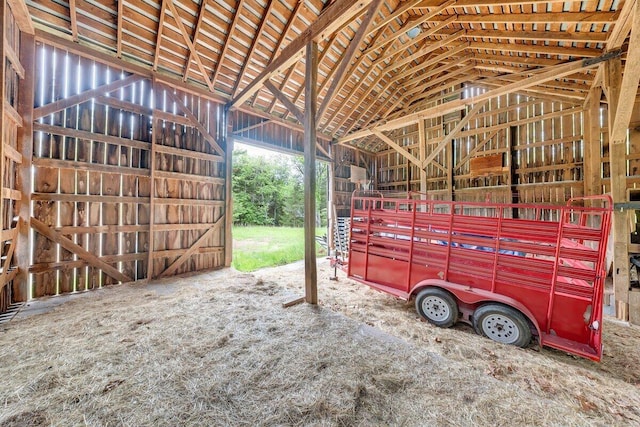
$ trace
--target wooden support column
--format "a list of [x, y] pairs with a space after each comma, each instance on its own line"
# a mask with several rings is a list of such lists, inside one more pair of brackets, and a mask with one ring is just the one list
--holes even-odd
[[[615, 123], [622, 78], [622, 66], [620, 57], [608, 61], [605, 65], [605, 71], [604, 82], [606, 86], [609, 104], [608, 114], [609, 136], [609, 151], [611, 178], [611, 192], [614, 203], [623, 203], [627, 201], [626, 144], [611, 140], [611, 132]], [[614, 293], [616, 304], [616, 316], [621, 320], [628, 320], [629, 278], [629, 263], [628, 250], [629, 232], [626, 211], [614, 210], [613, 215], [613, 235], [614, 249], [613, 270]]]
[[[418, 123], [419, 147], [420, 175], [420, 192], [426, 195], [427, 191], [427, 176], [425, 162], [427, 156], [426, 151], [426, 143], [425, 120], [419, 120]], [[426, 198], [425, 196], [421, 196], [421, 198]]]
[[329, 255], [335, 250], [335, 241], [334, 237], [337, 218], [337, 211], [335, 207], [335, 184], [336, 162], [336, 153], [335, 155], [336, 148], [333, 144], [329, 144], [329, 152], [331, 161], [328, 166], [328, 175], [327, 179], [328, 183], [327, 208], [327, 216], [328, 228], [327, 243]]
[[584, 167], [585, 171], [584, 176], [584, 192], [585, 196], [601, 194], [601, 167], [600, 114], [600, 100], [602, 92], [602, 87], [592, 87], [589, 93], [587, 106], [585, 105], [583, 129], [584, 127]]
[[317, 273], [315, 243], [315, 226], [316, 206], [315, 202], [316, 182], [316, 167], [315, 163], [316, 157], [315, 152], [317, 123], [316, 125], [317, 94], [318, 47], [316, 41], [310, 41], [306, 47], [305, 84], [304, 140], [304, 221], [305, 255], [305, 301], [310, 304], [317, 304], [318, 300], [317, 293]]
[[[33, 146], [33, 117], [35, 73], [33, 71], [25, 73], [25, 78], [20, 80], [19, 87], [19, 98], [18, 109], [23, 121], [24, 126], [18, 129], [18, 135], [17, 148], [23, 158], [17, 176], [17, 187], [22, 193], [18, 211], [19, 219], [16, 252], [15, 252], [18, 268], [18, 272], [14, 282], [13, 295], [14, 301], [26, 301], [29, 297], [29, 271], [31, 254], [30, 239], [30, 209], [32, 189], [32, 173], [31, 169]], [[33, 35], [21, 33], [20, 60], [25, 70], [35, 70], [35, 40]]]
[[[153, 105], [153, 120], [151, 144], [149, 151], [150, 185], [149, 194], [150, 198], [149, 207], [149, 230], [147, 268], [147, 280], [152, 280], [154, 277], [154, 248], [155, 240], [154, 238], [155, 208], [156, 203], [155, 186], [156, 152], [155, 154], [156, 140], [160, 136], [161, 122], [156, 113], [158, 111], [155, 105]], [[154, 93], [157, 93], [158, 85], [154, 79], [152, 83], [154, 89]], [[160, 102], [156, 98], [154, 102]]]
[[228, 112], [225, 108], [223, 119], [223, 123], [222, 127], [224, 140], [222, 141], [225, 145], [226, 150], [225, 157], [225, 224], [224, 233], [225, 267], [230, 267], [232, 262], [233, 252], [233, 241], [232, 237], [233, 217], [232, 182], [233, 154], [234, 143], [233, 138], [228, 137], [229, 125]]

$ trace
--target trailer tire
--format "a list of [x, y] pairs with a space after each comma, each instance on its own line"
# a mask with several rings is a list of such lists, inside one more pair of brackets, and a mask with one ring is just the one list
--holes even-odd
[[425, 319], [429, 322], [437, 326], [447, 328], [452, 326], [457, 322], [459, 315], [458, 305], [454, 297], [448, 292], [442, 289], [433, 287], [427, 287], [418, 293], [415, 302], [417, 312]]
[[528, 346], [532, 337], [531, 331], [526, 317], [516, 310], [508, 306], [497, 304], [487, 304], [476, 309], [473, 315], [473, 327], [478, 334], [489, 338], [497, 342], [522, 347]]

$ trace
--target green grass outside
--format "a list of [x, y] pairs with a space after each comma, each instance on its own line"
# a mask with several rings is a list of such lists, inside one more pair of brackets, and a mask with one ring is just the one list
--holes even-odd
[[[304, 228], [257, 226], [233, 226], [233, 267], [239, 271], [248, 272], [263, 268], [287, 264], [304, 259]], [[317, 244], [316, 250], [318, 257], [323, 256], [327, 253]], [[316, 228], [316, 235], [326, 235], [326, 227]]]

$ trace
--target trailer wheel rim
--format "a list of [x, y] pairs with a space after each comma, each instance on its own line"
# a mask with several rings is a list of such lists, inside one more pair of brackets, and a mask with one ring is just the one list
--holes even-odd
[[488, 314], [482, 321], [482, 330], [488, 337], [495, 341], [506, 344], [512, 344], [518, 341], [520, 337], [520, 331], [518, 325], [510, 318], [501, 314]]
[[451, 316], [451, 311], [446, 301], [438, 297], [434, 296], [428, 296], [423, 300], [422, 305], [422, 310], [426, 317], [434, 321], [444, 321]]

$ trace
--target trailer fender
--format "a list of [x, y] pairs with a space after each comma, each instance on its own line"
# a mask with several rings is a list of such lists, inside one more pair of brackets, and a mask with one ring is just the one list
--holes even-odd
[[479, 305], [483, 303], [496, 302], [509, 306], [521, 312], [532, 324], [536, 330], [539, 336], [541, 336], [541, 330], [533, 314], [521, 303], [507, 296], [498, 294], [488, 291], [458, 284], [438, 279], [429, 279], [417, 283], [411, 290], [409, 294], [410, 298], [414, 297], [420, 290], [426, 287], [437, 287], [445, 289], [452, 293], [458, 300], [466, 304], [473, 305]]

